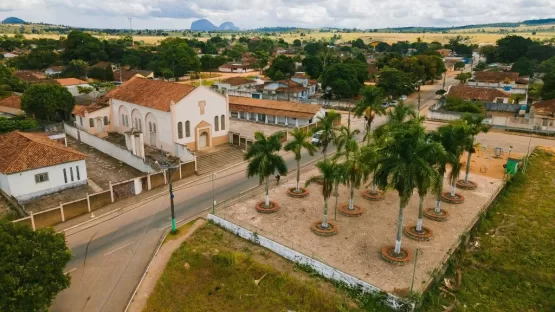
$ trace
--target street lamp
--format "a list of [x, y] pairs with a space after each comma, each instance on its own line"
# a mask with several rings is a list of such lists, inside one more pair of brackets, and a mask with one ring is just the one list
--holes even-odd
[[418, 92], [418, 101], [417, 112], [417, 116], [418, 118], [420, 113], [421, 95], [420, 91], [421, 89], [420, 87], [422, 82], [420, 79], [416, 84], [418, 86], [418, 90], [413, 86], [406, 85], [404, 86], [412, 90], [413, 92], [416, 91]]
[[166, 165], [159, 164], [160, 168], [162, 169], [166, 169], [168, 173], [169, 177], [168, 176], [169, 188], [170, 199], [171, 217], [171, 233], [174, 234], [176, 233], [176, 223], [175, 219], [174, 202], [174, 197], [172, 181], [172, 173], [171, 169], [178, 169], [180, 165], [172, 165], [168, 163], [164, 164]]

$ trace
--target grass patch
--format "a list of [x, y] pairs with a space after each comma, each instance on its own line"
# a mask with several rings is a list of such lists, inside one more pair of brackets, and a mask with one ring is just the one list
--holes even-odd
[[176, 228], [176, 233], [171, 233], [171, 230], [166, 236], [163, 242], [163, 244], [164, 244], [169, 241], [177, 239], [181, 237], [186, 234], [196, 221], [198, 219], [196, 219], [180, 226]]
[[379, 303], [380, 298], [374, 298], [344, 287], [337, 287], [319, 276], [306, 268], [295, 264], [259, 246], [223, 230], [212, 224], [208, 223], [198, 230], [176, 250], [157, 284], [153, 294], [149, 297], [145, 311], [286, 311], [392, 311]]
[[424, 299], [423, 311], [443, 311], [444, 307], [454, 306], [453, 311], [555, 311], [555, 195], [555, 154], [545, 150], [537, 149], [532, 155], [526, 174], [519, 173], [509, 183], [496, 202], [487, 213], [479, 225], [473, 241], [479, 241], [478, 247], [468, 248], [452, 260], [451, 270], [446, 276], [454, 276], [457, 267], [462, 271], [462, 282], [459, 288], [446, 295], [438, 286], [431, 289]]

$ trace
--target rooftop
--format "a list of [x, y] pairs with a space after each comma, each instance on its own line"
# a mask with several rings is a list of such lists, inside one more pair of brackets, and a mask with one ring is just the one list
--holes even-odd
[[450, 87], [448, 95], [466, 100], [476, 100], [492, 102], [497, 98], [506, 98], [510, 97], [510, 94], [497, 89], [489, 88], [484, 88], [472, 87], [461, 84]]
[[15, 95], [11, 95], [0, 100], [0, 106], [13, 108], [20, 109], [21, 107], [21, 100], [20, 96]]
[[125, 70], [121, 71], [121, 75], [119, 70], [119, 69], [113, 72], [113, 77], [114, 81], [120, 81], [120, 77], [122, 82], [123, 81], [127, 81], [133, 77], [137, 75], [139, 75], [145, 78], [152, 74], [153, 74], [153, 72], [148, 70], [141, 70], [133, 69]]
[[172, 102], [176, 103], [193, 91], [195, 87], [188, 85], [136, 77], [133, 78], [109, 92], [106, 97], [123, 101], [163, 111], [170, 111], [170, 105]]
[[78, 116], [84, 117], [86, 113], [90, 113], [107, 107], [110, 106], [104, 103], [94, 103], [90, 105], [75, 105], [72, 114]]
[[15, 74], [14, 75], [20, 79], [27, 82], [34, 82], [39, 81], [45, 78], [45, 76], [43, 73], [28, 71], [17, 71], [13, 73]]
[[312, 118], [322, 109], [322, 105], [310, 104], [304, 104], [286, 101], [265, 100], [243, 97], [229, 96], [229, 103], [230, 111], [242, 111], [259, 113], [264, 114], [282, 116], [296, 118], [308, 119]]
[[15, 131], [10, 133], [0, 136], [0, 173], [5, 174], [10, 174], [35, 169], [52, 166], [64, 163], [82, 160], [86, 159], [86, 155], [74, 150], [48, 138], [45, 134], [25, 133], [19, 131]]
[[519, 77], [519, 73], [515, 72], [502, 72], [486, 71], [483, 71], [479, 72], [475, 72], [475, 80], [481, 82], [502, 82], [507, 78], [508, 78], [512, 81], [516, 81]]
[[221, 83], [229, 84], [232, 86], [236, 86], [255, 83], [257, 82], [254, 80], [243, 77], [231, 77], [222, 81]]
[[534, 111], [536, 114], [553, 116], [555, 113], [555, 99], [550, 99], [552, 100], [547, 100], [539, 102], [533, 104]]
[[63, 86], [71, 86], [75, 85], [88, 84], [88, 82], [75, 78], [62, 78], [60, 79], [55, 79], [57, 83]]

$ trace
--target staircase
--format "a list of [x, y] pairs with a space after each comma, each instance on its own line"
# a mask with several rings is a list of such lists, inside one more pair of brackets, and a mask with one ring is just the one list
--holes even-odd
[[201, 175], [220, 170], [235, 164], [243, 161], [244, 153], [236, 147], [227, 145], [223, 146], [219, 146], [216, 148], [210, 148], [213, 150], [208, 150], [197, 152], [197, 173]]

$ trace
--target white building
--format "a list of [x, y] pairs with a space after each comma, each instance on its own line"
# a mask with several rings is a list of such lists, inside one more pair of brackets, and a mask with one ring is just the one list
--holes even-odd
[[107, 103], [96, 103], [89, 105], [75, 105], [72, 114], [74, 118], [76, 128], [83, 130], [90, 134], [100, 137], [105, 137], [110, 129], [111, 109]]
[[211, 90], [203, 86], [195, 87], [188, 85], [134, 77], [106, 95], [111, 109], [110, 130], [125, 135], [127, 146], [134, 154], [144, 158], [141, 149], [142, 145], [149, 145], [164, 151], [185, 161], [191, 161], [194, 157], [189, 151], [196, 151], [204, 148], [227, 143], [229, 122], [227, 97]]
[[0, 188], [5, 194], [14, 198], [19, 202], [25, 202], [35, 198], [54, 193], [62, 190], [87, 184], [86, 155], [56, 142], [41, 134], [24, 133], [15, 131], [8, 134], [0, 136]]
[[56, 82], [61, 85], [68, 89], [69, 92], [74, 96], [78, 96], [79, 94], [78, 87], [90, 87], [90, 85], [85, 81], [79, 79], [73, 78], [62, 78], [60, 79], [56, 79]]
[[262, 80], [254, 80], [243, 77], [231, 77], [224, 80], [214, 83], [218, 90], [233, 91], [240, 91], [242, 92], [255, 91], [255, 86], [260, 84], [264, 84]]
[[51, 66], [45, 70], [45, 74], [49, 76], [53, 76], [58, 75], [62, 73], [64, 68], [63, 66]]

